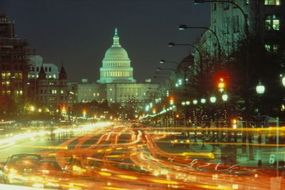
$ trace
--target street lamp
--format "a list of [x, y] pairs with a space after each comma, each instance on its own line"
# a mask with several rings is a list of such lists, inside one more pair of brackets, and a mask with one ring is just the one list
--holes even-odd
[[213, 103], [215, 103], [217, 99], [216, 98], [215, 96], [211, 96], [210, 98], [210, 102]]
[[257, 94], [261, 95], [265, 93], [265, 89], [266, 90], [264, 85], [259, 81], [256, 87], [256, 90]]
[[198, 100], [194, 99], [193, 102], [194, 105], [197, 105], [198, 104]]
[[206, 99], [204, 98], [203, 98], [199, 101], [203, 104], [207, 103], [206, 102]]
[[282, 84], [284, 88], [285, 86], [285, 76], [282, 76]]
[[198, 52], [199, 56], [200, 65], [200, 69], [203, 70], [202, 67], [202, 54], [199, 48], [196, 46], [190, 43], [179, 43], [170, 42], [168, 43], [168, 47], [171, 47], [169, 48], [176, 46], [189, 46], [196, 50]]
[[228, 95], [227, 94], [223, 94], [222, 97], [222, 99], [224, 102], [228, 101]]
[[170, 63], [178, 64], [178, 62], [174, 61], [172, 61], [161, 59], [159, 63], [161, 64]]
[[181, 31], [183, 31], [187, 29], [203, 29], [211, 32], [215, 37], [218, 44], [218, 57], [220, 61], [221, 55], [221, 44], [218, 37], [217, 33], [209, 27], [200, 26], [196, 27], [198, 26], [190, 26], [183, 24], [184, 25], [180, 25], [178, 29]]

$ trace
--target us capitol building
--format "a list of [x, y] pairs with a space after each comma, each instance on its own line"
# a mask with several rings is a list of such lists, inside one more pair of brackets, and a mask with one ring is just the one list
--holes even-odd
[[158, 89], [158, 84], [154, 84], [149, 82], [141, 83], [136, 83], [133, 74], [133, 69], [131, 66], [131, 61], [126, 50], [121, 46], [117, 28], [116, 28], [114, 33], [113, 42], [112, 46], [107, 50], [104, 57], [102, 61], [102, 65], [100, 69], [100, 78], [97, 82], [91, 83], [84, 79], [79, 83], [73, 84], [73, 86], [76, 98], [76, 102], [90, 102], [95, 100], [99, 102], [107, 100], [110, 103], [119, 103], [125, 105], [131, 102], [139, 103], [143, 103], [149, 99]]

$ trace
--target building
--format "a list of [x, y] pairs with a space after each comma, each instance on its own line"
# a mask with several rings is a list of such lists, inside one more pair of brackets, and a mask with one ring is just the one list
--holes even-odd
[[50, 63], [45, 63], [41, 55], [29, 55], [29, 63], [30, 69], [28, 73], [28, 99], [30, 104], [37, 108], [41, 111], [55, 112], [63, 107], [67, 107], [71, 103], [69, 91], [67, 83], [67, 74], [63, 65], [59, 70], [57, 65]]
[[[239, 7], [231, 3], [223, 2], [215, 2], [211, 3], [211, 23], [210, 28], [217, 34], [221, 47], [222, 55], [229, 56], [239, 48], [240, 42], [249, 38], [258, 38], [263, 43], [266, 50], [270, 52], [283, 51], [284, 49], [284, 40], [282, 36], [285, 30], [285, 4], [284, 0], [236, 0], [234, 1]], [[200, 45], [210, 56], [217, 55], [218, 43], [216, 38], [210, 32], [206, 32], [200, 41]]]
[[51, 63], [44, 63], [43, 61], [43, 57], [39, 55], [30, 55], [29, 58], [30, 69], [28, 74], [28, 78], [30, 79], [37, 78], [39, 77], [39, 73], [42, 66], [43, 67], [47, 77], [48, 78], [58, 79], [59, 75], [59, 71], [57, 66], [55, 64]]
[[100, 69], [100, 78], [97, 82], [103, 84], [112, 83], [135, 83], [135, 81], [133, 77], [133, 69], [131, 66], [131, 62], [128, 56], [128, 54], [126, 50], [122, 47], [120, 43], [117, 29], [116, 27], [115, 32], [113, 39], [113, 44], [106, 52], [102, 62], [102, 66]]
[[118, 103], [122, 105], [130, 105], [130, 103], [137, 106], [147, 101], [149, 101], [150, 95], [154, 93], [158, 88], [158, 84], [148, 83], [150, 82], [141, 83], [137, 83], [133, 76], [133, 69], [131, 66], [131, 61], [126, 50], [121, 46], [117, 28], [115, 30], [112, 46], [107, 50], [104, 57], [102, 61], [102, 66], [100, 69], [100, 79], [95, 83], [84, 82], [78, 83], [74, 89], [76, 89], [75, 93], [77, 98], [77, 102], [86, 102], [97, 101], [101, 102], [106, 100], [110, 103]]
[[[240, 111], [246, 118], [250, 114], [261, 114], [280, 115], [280, 108], [284, 103], [284, 93], [281, 87], [281, 79], [284, 75], [285, 59], [285, 0], [233, 0], [235, 1], [222, 2], [214, 1], [210, 3], [211, 19], [210, 29], [217, 35], [217, 39], [213, 33], [208, 31], [203, 35], [198, 45], [203, 53], [203, 63], [210, 66], [214, 80], [218, 77], [228, 83], [226, 92], [235, 96], [231, 101], [238, 101]], [[259, 92], [255, 90], [257, 86], [261, 86], [266, 90], [262, 94], [262, 100], [264, 103], [260, 109], [259, 103], [255, 98]], [[218, 43], [220, 44], [222, 56], [218, 60]], [[198, 52], [194, 56], [197, 63]], [[218, 87], [212, 86], [213, 89]]]
[[106, 86], [102, 84], [100, 84], [93, 82], [88, 82], [88, 80], [86, 79], [82, 79], [80, 83], [73, 83], [69, 84], [71, 90], [75, 95], [75, 101], [73, 102], [82, 102], [82, 103], [95, 101], [100, 102], [106, 100]]
[[10, 101], [15, 103], [19, 105], [24, 102], [24, 101], [27, 96], [27, 87], [28, 75], [29, 67], [26, 59], [30, 51], [27, 47], [26, 41], [17, 37], [16, 38], [14, 27], [14, 22], [4, 15], [0, 15], [0, 92], [1, 100], [6, 101]]
[[40, 110], [47, 110], [53, 112], [60, 111], [63, 107], [67, 108], [69, 103], [69, 93], [67, 83], [67, 75], [65, 70], [63, 66], [62, 66], [60, 70], [58, 79], [54, 78], [49, 78], [45, 71], [44, 66], [41, 66], [38, 76], [35, 80], [35, 84], [34, 97], [33, 101]]

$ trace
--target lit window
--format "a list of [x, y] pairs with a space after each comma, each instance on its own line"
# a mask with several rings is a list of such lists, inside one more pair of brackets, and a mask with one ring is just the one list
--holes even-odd
[[268, 52], [273, 53], [277, 53], [279, 49], [279, 45], [277, 44], [265, 44], [265, 48]]
[[265, 22], [265, 26], [266, 30], [274, 30], [279, 31], [280, 29], [280, 20], [275, 16], [277, 15], [269, 15], [271, 16], [267, 16]]
[[264, 4], [267, 5], [280, 5], [280, 0], [265, 0]]

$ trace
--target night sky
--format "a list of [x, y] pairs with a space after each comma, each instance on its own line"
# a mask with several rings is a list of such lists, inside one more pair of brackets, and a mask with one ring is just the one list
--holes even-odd
[[[19, 37], [27, 40], [30, 46], [36, 50], [36, 52], [44, 57], [45, 62], [51, 62], [59, 65], [64, 64], [69, 76], [69, 80], [74, 81], [78, 81], [83, 78], [87, 78], [91, 81], [96, 81], [99, 77], [99, 69], [106, 49], [111, 47], [114, 28], [118, 26], [121, 44], [127, 50], [133, 66], [135, 78], [139, 81], [143, 81], [146, 78], [151, 77], [155, 69], [158, 65], [160, 59], [179, 61], [189, 53], [190, 49], [186, 47], [167, 48], [168, 42], [172, 41], [180, 43], [193, 43], [198, 40], [203, 31], [199, 30], [177, 31], [178, 24], [190, 24], [193, 26], [209, 26], [210, 15], [209, 12], [209, 5], [205, 4], [199, 5], [194, 5], [192, 0], [0, 0], [0, 10], [10, 17], [11, 19], [15, 20], [16, 32]], [[170, 64], [169, 67], [174, 66]]]

